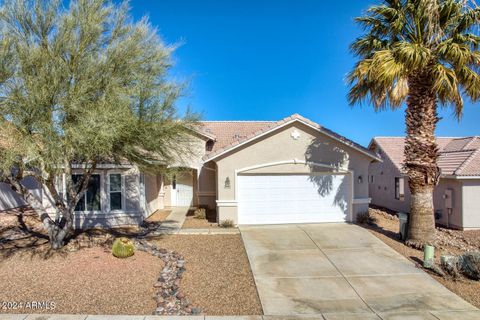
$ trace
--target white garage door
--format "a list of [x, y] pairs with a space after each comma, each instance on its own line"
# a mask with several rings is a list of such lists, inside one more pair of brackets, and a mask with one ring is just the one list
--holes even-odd
[[238, 175], [238, 214], [239, 224], [272, 224], [295, 223], [340, 222], [348, 220], [351, 187], [348, 175], [329, 175]]

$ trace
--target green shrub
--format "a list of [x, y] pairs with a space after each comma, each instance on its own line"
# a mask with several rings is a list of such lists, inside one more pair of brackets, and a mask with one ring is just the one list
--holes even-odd
[[115, 257], [120, 258], [126, 258], [134, 255], [134, 244], [128, 239], [123, 237], [121, 238], [116, 238], [114, 242], [112, 248], [112, 253]]
[[234, 220], [228, 219], [224, 219], [226, 220], [222, 220], [219, 225], [221, 226], [219, 227], [226, 228], [233, 228], [235, 225], [233, 221]]
[[197, 219], [206, 219], [206, 210], [207, 209], [201, 208], [194, 210], [194, 217]]
[[371, 215], [370, 214], [368, 211], [365, 212], [357, 214], [356, 221], [358, 224], [362, 224], [373, 225], [377, 222], [376, 218]]

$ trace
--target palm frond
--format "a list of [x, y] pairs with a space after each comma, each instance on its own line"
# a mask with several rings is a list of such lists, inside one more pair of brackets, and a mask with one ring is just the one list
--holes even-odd
[[465, 64], [469, 62], [472, 53], [468, 45], [461, 43], [457, 43], [452, 40], [454, 39], [449, 39], [439, 44], [437, 51], [439, 56], [443, 59], [456, 66]]
[[363, 57], [371, 57], [375, 52], [380, 50], [384, 50], [388, 48], [388, 42], [378, 37], [371, 34], [366, 35], [358, 38], [351, 44], [350, 48], [352, 52], [356, 55]]
[[478, 73], [474, 71], [470, 68], [466, 66], [463, 67], [455, 71], [459, 81], [459, 82], [464, 89], [466, 95], [467, 95], [474, 101], [480, 101], [480, 77]]
[[407, 67], [408, 69], [413, 70], [420, 68], [428, 64], [432, 58], [432, 53], [430, 49], [424, 46], [415, 43], [403, 42], [399, 42], [395, 44], [393, 49], [395, 58]]

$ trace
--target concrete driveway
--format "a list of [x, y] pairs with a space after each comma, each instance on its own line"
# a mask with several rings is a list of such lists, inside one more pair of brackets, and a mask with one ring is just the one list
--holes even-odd
[[480, 319], [480, 314], [477, 309], [441, 285], [409, 261], [358, 225], [340, 224], [313, 224], [262, 226], [240, 226], [241, 232], [265, 315], [311, 315], [315, 318], [338, 319]]

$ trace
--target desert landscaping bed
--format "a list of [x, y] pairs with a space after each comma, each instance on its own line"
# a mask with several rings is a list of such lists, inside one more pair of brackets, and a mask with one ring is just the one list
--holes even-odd
[[[117, 236], [136, 238], [139, 228], [126, 228], [107, 231], [101, 230], [94, 230], [77, 234], [64, 248], [58, 251], [50, 251], [46, 236], [36, 215], [30, 211], [24, 212], [13, 210], [9, 212], [0, 212], [0, 301], [23, 302], [30, 301], [53, 303], [54, 309], [37, 309], [35, 313], [110, 314], [151, 314], [157, 309], [156, 296], [158, 290], [155, 286], [165, 264], [162, 260], [146, 252], [136, 251], [134, 256], [126, 259], [120, 259], [113, 257], [110, 250], [113, 239]], [[140, 237], [145, 241], [159, 248], [176, 251], [185, 258], [185, 269], [179, 284], [179, 291], [190, 301], [191, 308], [208, 315], [217, 315], [262, 314], [262, 310], [241, 237], [237, 235], [167, 235], [151, 237]], [[33, 310], [18, 309], [0, 310], [0, 313], [27, 313]]]
[[153, 286], [163, 266], [162, 260], [149, 254], [137, 251], [134, 256], [127, 259], [116, 259], [109, 251], [99, 247], [81, 249], [75, 252], [62, 252], [51, 256], [46, 259], [43, 255], [35, 254], [25, 250], [12, 255], [0, 262], [0, 301], [19, 302], [32, 301], [54, 303], [54, 309], [45, 308], [30, 310], [25, 308], [5, 310], [0, 310], [3, 313], [57, 313], [80, 314], [150, 314], [157, 308], [153, 297], [155, 290]]
[[[372, 207], [369, 211], [370, 216], [374, 219], [374, 223], [361, 225], [366, 228], [373, 234], [389, 246], [421, 267], [423, 256], [423, 251], [409, 247], [399, 240], [399, 221], [392, 211], [377, 207]], [[461, 254], [467, 251], [480, 251], [480, 230], [470, 231], [462, 231], [437, 228], [436, 241], [435, 245], [436, 249], [435, 258], [437, 263], [439, 263], [441, 254]], [[424, 269], [434, 278], [450, 290], [475, 306], [480, 308], [480, 281], [476, 281], [465, 278], [454, 279], [449, 277], [442, 277], [429, 270]]]
[[167, 236], [153, 242], [159, 247], [167, 248], [180, 252], [184, 255], [186, 271], [183, 276], [181, 287], [193, 306], [200, 308], [204, 314], [213, 315], [263, 315], [262, 309], [241, 236], [237, 235], [175, 235]]

